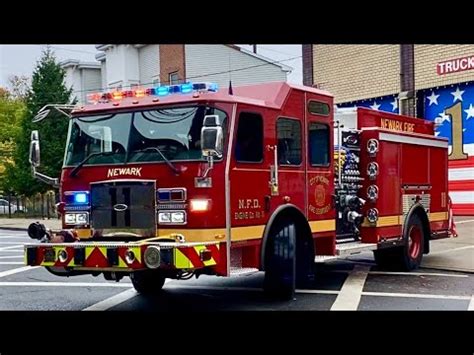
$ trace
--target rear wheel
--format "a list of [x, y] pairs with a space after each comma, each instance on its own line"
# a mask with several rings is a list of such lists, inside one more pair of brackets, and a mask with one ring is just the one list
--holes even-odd
[[294, 298], [296, 273], [296, 252], [295, 243], [296, 239], [295, 224], [288, 221], [278, 221], [272, 228], [266, 247], [265, 260], [265, 269], [264, 290], [267, 295], [274, 298], [285, 299], [290, 299]]
[[396, 271], [410, 271], [419, 267], [422, 260], [424, 248], [424, 241], [427, 237], [424, 232], [423, 223], [418, 214], [414, 213], [410, 217], [404, 232], [404, 245], [400, 247], [385, 249], [374, 251], [375, 260], [378, 266], [384, 269], [388, 269]]
[[130, 278], [135, 289], [138, 293], [145, 294], [155, 294], [159, 292], [162, 288], [165, 282], [165, 278], [160, 271], [153, 270], [146, 270], [142, 271], [137, 271], [130, 274]]

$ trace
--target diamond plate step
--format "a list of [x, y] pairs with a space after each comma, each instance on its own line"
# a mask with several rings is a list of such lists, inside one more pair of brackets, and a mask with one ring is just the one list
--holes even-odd
[[336, 245], [336, 254], [340, 257], [346, 257], [351, 255], [360, 253], [365, 251], [369, 251], [377, 249], [377, 244], [375, 243], [369, 243], [354, 242], [350, 243], [347, 243]]
[[338, 256], [328, 255], [317, 255], [316, 254], [314, 263], [322, 263], [333, 260], [337, 260], [338, 258]]
[[230, 270], [230, 275], [233, 276], [238, 276], [247, 275], [255, 273], [259, 271], [259, 269], [255, 268], [251, 268], [231, 267]]

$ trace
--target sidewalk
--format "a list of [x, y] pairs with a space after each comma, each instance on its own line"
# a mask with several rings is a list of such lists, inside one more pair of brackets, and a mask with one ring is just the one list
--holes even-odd
[[[444, 270], [448, 270], [474, 273], [474, 217], [455, 217], [459, 237], [432, 241], [430, 254], [423, 256], [422, 268], [428, 268]], [[44, 224], [49, 229], [61, 229], [61, 221], [57, 219], [44, 220], [40, 219], [0, 218], [0, 229], [21, 230], [26, 231], [29, 225], [37, 221]]]
[[37, 222], [37, 221], [43, 224], [49, 229], [61, 229], [61, 220], [56, 218], [57, 219], [47, 219], [35, 218], [37, 219], [32, 218], [28, 219], [20, 218], [0, 218], [0, 229], [18, 230], [22, 230], [27, 231], [28, 227], [31, 223]]
[[458, 271], [474, 273], [474, 216], [468, 217], [455, 217], [455, 222], [459, 236], [456, 238], [443, 239], [432, 241], [430, 247], [430, 254], [424, 255], [422, 265], [422, 267], [427, 268]]

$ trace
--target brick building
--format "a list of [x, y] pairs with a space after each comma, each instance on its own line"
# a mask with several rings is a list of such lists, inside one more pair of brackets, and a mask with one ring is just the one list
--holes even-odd
[[303, 45], [303, 84], [327, 90], [335, 95], [335, 103], [340, 107], [364, 106], [379, 110], [401, 113], [441, 122], [436, 134], [448, 138], [450, 146], [449, 166], [450, 193], [457, 214], [474, 214], [474, 45], [438, 45], [405, 44], [401, 45]]

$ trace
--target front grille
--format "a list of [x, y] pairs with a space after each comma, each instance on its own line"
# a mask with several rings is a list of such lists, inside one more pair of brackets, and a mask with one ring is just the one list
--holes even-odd
[[91, 184], [91, 227], [97, 231], [99, 235], [111, 234], [115, 234], [121, 231], [138, 234], [140, 236], [151, 235], [155, 235], [156, 230], [155, 209], [155, 187], [154, 182], [148, 181], [122, 181], [118, 182], [110, 182]]

